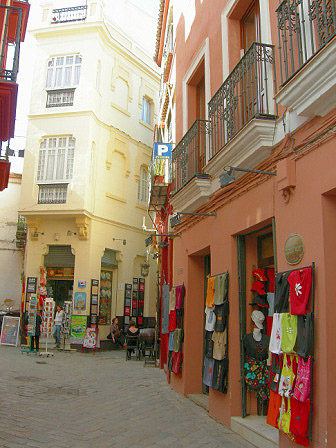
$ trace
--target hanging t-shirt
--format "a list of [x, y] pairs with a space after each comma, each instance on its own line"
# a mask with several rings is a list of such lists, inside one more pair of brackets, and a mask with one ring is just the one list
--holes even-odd
[[212, 308], [214, 305], [215, 287], [215, 277], [208, 277], [207, 282], [207, 288], [206, 305], [207, 307]]
[[162, 287], [162, 326], [161, 330], [162, 334], [168, 334], [169, 332], [168, 328], [169, 320], [169, 285], [165, 283], [164, 283]]
[[213, 344], [214, 342], [213, 349], [213, 358], [216, 360], [223, 360], [227, 351], [227, 346], [226, 348], [227, 340], [227, 330], [223, 331], [225, 332], [218, 332], [214, 331], [212, 336]]
[[178, 310], [182, 309], [184, 305], [184, 301], [185, 289], [184, 285], [178, 285], [180, 286], [176, 286], [176, 310]]
[[169, 310], [170, 312], [174, 310], [175, 310], [176, 306], [176, 289], [177, 288], [173, 287], [170, 292], [169, 299]]
[[181, 351], [182, 347], [183, 331], [182, 329], [176, 328], [174, 332], [173, 341], [173, 350], [174, 352], [178, 352]]
[[169, 323], [168, 327], [170, 332], [174, 331], [176, 327], [176, 311], [174, 310], [175, 311], [170, 311], [169, 316]]
[[261, 340], [257, 341], [254, 339], [253, 334], [246, 334], [243, 339], [244, 348], [247, 355], [257, 360], [266, 360], [268, 357], [269, 338], [266, 334], [261, 334]]
[[229, 310], [229, 303], [227, 299], [222, 305], [215, 305], [215, 309], [214, 311], [216, 315], [216, 321], [214, 330], [218, 332], [222, 332], [226, 329], [227, 325]]
[[205, 310], [206, 317], [205, 320], [205, 330], [208, 331], [214, 331], [216, 320], [216, 315], [213, 308], [206, 307]]
[[275, 289], [274, 308], [274, 312], [279, 313], [289, 312], [289, 285], [288, 281], [289, 272], [283, 273], [277, 273], [275, 280]]
[[296, 352], [297, 354], [305, 358], [313, 355], [313, 315], [310, 311], [306, 316], [297, 316], [297, 331]]
[[296, 342], [297, 332], [297, 316], [287, 313], [283, 313], [281, 323], [282, 329], [282, 333], [281, 350], [285, 353], [291, 353], [294, 351], [294, 347]]
[[213, 333], [209, 331], [206, 331], [205, 334], [205, 353], [204, 353], [206, 357], [211, 358], [213, 357], [213, 344], [212, 335]]
[[307, 310], [307, 305], [309, 298], [311, 290], [312, 276], [312, 267], [302, 269], [293, 271], [289, 274], [288, 281], [290, 288], [290, 310], [291, 314], [296, 315], [301, 315], [306, 314]]
[[282, 314], [278, 313], [274, 313], [273, 318], [273, 322], [270, 340], [269, 349], [272, 353], [276, 354], [280, 354], [281, 353], [282, 331], [282, 327], [281, 322], [282, 318]]
[[174, 332], [170, 332], [169, 334], [168, 347], [168, 351], [173, 351], [174, 345]]
[[212, 388], [219, 391], [223, 393], [227, 393], [228, 375], [228, 366], [229, 362], [228, 358], [226, 358], [221, 361], [215, 360], [214, 365]]
[[228, 292], [228, 282], [229, 276], [228, 272], [215, 276], [215, 291], [214, 304], [216, 305], [222, 305], [227, 298]]
[[213, 372], [214, 364], [214, 360], [206, 357], [204, 357], [203, 376], [203, 384], [205, 384], [207, 386], [212, 387]]

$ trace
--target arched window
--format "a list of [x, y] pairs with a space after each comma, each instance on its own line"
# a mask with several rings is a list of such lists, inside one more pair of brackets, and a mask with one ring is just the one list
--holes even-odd
[[143, 166], [140, 169], [140, 177], [138, 189], [138, 201], [143, 204], [147, 204], [148, 203], [148, 199], [149, 191], [148, 192], [149, 187], [148, 176], [148, 171], [147, 167]]

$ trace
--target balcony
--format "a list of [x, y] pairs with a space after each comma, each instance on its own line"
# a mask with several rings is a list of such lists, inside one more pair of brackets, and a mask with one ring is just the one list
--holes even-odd
[[279, 47], [280, 79], [281, 88], [276, 97], [277, 102], [296, 112], [300, 116], [312, 117], [316, 115], [325, 115], [335, 107], [336, 81], [334, 74], [334, 69], [336, 61], [336, 0], [283, 0], [277, 9]]
[[16, 82], [18, 71], [22, 24], [23, 17], [22, 8], [2, 5], [0, 3], [0, 30], [2, 25], [4, 29], [0, 44], [0, 81], [5, 81]]
[[62, 204], [66, 203], [67, 195], [67, 190], [68, 184], [39, 184], [38, 204]]
[[51, 24], [64, 23], [82, 21], [86, 20], [87, 16], [87, 5], [81, 5], [83, 6], [70, 7], [58, 9], [53, 9], [52, 12]]
[[149, 203], [148, 210], [151, 211], [158, 212], [165, 204], [167, 197], [169, 186], [172, 180], [172, 164], [170, 159], [158, 157], [154, 159], [151, 165], [150, 170], [150, 182]]
[[204, 173], [204, 167], [206, 162], [207, 142], [210, 132], [210, 122], [207, 120], [196, 120], [189, 130], [178, 144], [173, 151], [172, 160], [172, 169], [173, 179], [172, 192], [174, 196], [172, 200], [174, 208], [181, 211], [195, 209], [207, 201], [210, 193], [210, 182], [209, 175]]
[[46, 107], [48, 108], [55, 107], [59, 107], [72, 106], [74, 103], [74, 94], [75, 90], [76, 89], [72, 88], [71, 89], [67, 89], [57, 90], [47, 91], [47, 98]]
[[268, 45], [254, 42], [210, 101], [208, 106], [209, 110], [209, 119], [211, 123], [211, 143], [209, 157], [210, 159], [223, 149], [244, 127], [249, 122], [255, 118], [275, 120], [273, 108], [273, 83], [275, 79], [274, 70], [274, 49], [272, 45]]
[[164, 64], [163, 81], [166, 82], [168, 81], [172, 62], [173, 56], [174, 41], [173, 40], [173, 26], [171, 25], [168, 31], [165, 45], [163, 53], [164, 60]]

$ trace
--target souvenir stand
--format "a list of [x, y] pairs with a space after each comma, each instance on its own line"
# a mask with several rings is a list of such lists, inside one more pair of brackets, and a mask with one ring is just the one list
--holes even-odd
[[30, 338], [30, 342], [29, 349], [22, 349], [21, 352], [24, 352], [28, 354], [31, 353], [37, 353], [32, 348], [32, 338], [35, 334], [36, 328], [36, 319], [38, 304], [38, 300], [36, 294], [30, 294], [27, 310], [28, 316], [27, 334]]
[[179, 285], [172, 288], [169, 294], [169, 298], [168, 311], [169, 309], [168, 326], [169, 337], [168, 342], [168, 370], [179, 376], [182, 372], [182, 361], [183, 363], [182, 345], [184, 333], [184, 309], [185, 285]]
[[267, 423], [283, 432], [295, 443], [302, 446], [308, 446], [312, 439], [314, 350], [314, 307], [315, 303], [314, 288], [315, 262], [312, 265], [278, 273], [275, 279], [275, 296], [273, 322], [269, 349], [272, 353], [272, 364], [270, 370], [269, 390], [270, 400], [267, 418]]
[[228, 366], [229, 362], [228, 353], [228, 329], [229, 307], [228, 293], [229, 273], [226, 272], [215, 276], [208, 276], [207, 281], [207, 289], [205, 313], [205, 343], [203, 367], [203, 384], [208, 387], [223, 393], [227, 393], [228, 381]]
[[42, 332], [41, 334], [46, 337], [45, 350], [44, 352], [40, 352], [40, 355], [51, 356], [49, 355], [53, 356], [53, 353], [49, 352], [48, 351], [48, 345], [49, 337], [52, 337], [53, 329], [53, 320], [55, 305], [54, 299], [46, 297], [43, 304], [42, 321]]
[[135, 299], [133, 299], [132, 298], [132, 284], [127, 283], [125, 284], [124, 303], [124, 313], [123, 328], [124, 334], [126, 334], [130, 320], [131, 311], [132, 307], [133, 300], [135, 301], [134, 305], [135, 305], [134, 309], [135, 307], [136, 309], [136, 303]]
[[64, 301], [63, 310], [64, 311], [63, 318], [62, 326], [63, 344], [63, 350], [70, 350], [70, 326], [72, 311], [72, 301]]

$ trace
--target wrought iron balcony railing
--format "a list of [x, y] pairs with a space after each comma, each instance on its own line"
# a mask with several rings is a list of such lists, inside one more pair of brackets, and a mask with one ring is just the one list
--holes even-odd
[[280, 84], [283, 85], [295, 74], [300, 70], [303, 65], [332, 39], [336, 33], [336, 0], [283, 0], [280, 4], [276, 11], [277, 13], [279, 48], [280, 64]]
[[207, 137], [210, 133], [210, 121], [206, 120], [196, 120], [194, 123], [178, 144], [173, 151], [172, 159], [173, 181], [172, 191], [176, 192], [180, 189], [195, 176], [204, 174], [203, 171], [206, 161]]
[[67, 195], [67, 190], [68, 184], [63, 183], [61, 184], [39, 184], [38, 203], [41, 204], [61, 204], [66, 203]]
[[253, 118], [267, 117], [274, 118], [273, 111], [273, 83], [275, 86], [274, 53], [274, 46], [255, 42], [251, 46], [210, 101], [208, 105], [209, 115], [209, 119], [211, 123], [211, 141], [209, 155], [210, 159], [216, 154]]
[[72, 106], [74, 103], [74, 94], [75, 90], [76, 89], [73, 88], [69, 89], [55, 90], [47, 91], [47, 99], [46, 106], [47, 108], [56, 107]]
[[[0, 44], [0, 80], [16, 82], [19, 66], [20, 43], [22, 24], [23, 16], [21, 7], [0, 5], [0, 13], [3, 17], [4, 22], [3, 35]], [[18, 18], [16, 28], [14, 33], [11, 26], [11, 14], [16, 14]]]
[[62, 23], [73, 22], [86, 20], [87, 16], [87, 6], [85, 5], [81, 5], [83, 6], [70, 7], [58, 9], [53, 9], [52, 12], [51, 24]]

